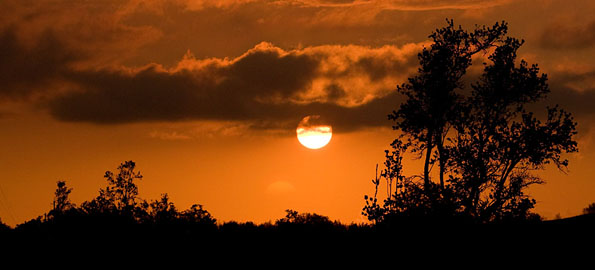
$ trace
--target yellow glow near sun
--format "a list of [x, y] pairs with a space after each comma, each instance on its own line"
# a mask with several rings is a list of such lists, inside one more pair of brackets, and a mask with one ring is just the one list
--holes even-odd
[[318, 122], [320, 116], [307, 116], [301, 121], [296, 130], [298, 141], [304, 146], [310, 149], [318, 149], [323, 147], [327, 145], [330, 141], [332, 137], [332, 127], [329, 125], [318, 124], [312, 122]]

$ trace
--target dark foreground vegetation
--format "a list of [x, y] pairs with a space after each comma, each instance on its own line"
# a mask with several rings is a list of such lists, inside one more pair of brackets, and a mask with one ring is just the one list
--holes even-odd
[[[384, 167], [373, 180], [376, 190], [374, 195], [366, 196], [362, 214], [370, 220], [369, 224], [341, 224], [321, 215], [287, 210], [286, 216], [266, 224], [219, 222], [199, 203], [180, 211], [165, 193], [157, 200], [147, 201], [138, 197], [137, 183], [142, 177], [131, 160], [122, 163], [116, 172], [107, 171], [104, 176], [107, 184], [94, 199], [75, 206], [68, 197], [72, 190], [62, 181], [57, 182], [52, 209], [46, 214], [12, 228], [0, 224], [0, 239], [21, 243], [107, 245], [118, 248], [137, 247], [154, 247], [156, 243], [181, 243], [208, 248], [219, 247], [237, 247], [240, 242], [248, 251], [252, 246], [265, 243], [272, 249], [299, 244], [321, 252], [330, 247], [358, 247], [372, 250], [379, 244], [388, 244], [398, 248], [414, 248], [424, 245], [423, 252], [429, 252], [428, 245], [441, 247], [481, 243], [544, 243], [552, 240], [579, 239], [590, 234], [595, 225], [595, 205], [587, 207], [583, 216], [546, 222], [532, 211], [536, 202], [525, 192], [529, 186], [545, 182], [532, 173], [552, 163], [563, 171], [569, 165], [563, 154], [579, 151], [575, 140], [576, 124], [570, 114], [556, 106], [533, 112], [528, 110], [530, 103], [534, 109], [549, 93], [546, 75], [540, 73], [538, 67], [516, 59], [517, 51], [524, 41], [507, 36], [507, 24], [503, 22], [490, 27], [479, 27], [469, 33], [449, 21], [447, 26], [436, 30], [430, 37], [435, 42], [419, 54], [420, 72], [396, 89], [405, 96], [405, 101], [389, 116], [400, 135], [386, 152]], [[475, 83], [465, 87], [463, 79], [474, 57], [485, 56], [483, 72]], [[423, 174], [404, 176], [401, 162], [406, 153], [423, 160]]]
[[480, 240], [491, 245], [507, 245], [518, 242], [546, 243], [582, 239], [586, 241], [595, 227], [595, 204], [584, 209], [584, 215], [565, 219], [545, 221], [535, 215], [530, 219], [496, 223], [480, 223], [468, 220], [427, 216], [423, 217], [391, 219], [365, 224], [344, 224], [334, 221], [323, 215], [287, 210], [285, 216], [273, 222], [258, 224], [250, 222], [218, 222], [202, 205], [194, 205], [183, 211], [178, 210], [165, 193], [159, 200], [148, 201], [138, 198], [138, 189], [135, 182], [142, 178], [141, 174], [135, 171], [135, 163], [127, 160], [118, 167], [118, 173], [106, 172], [107, 186], [99, 190], [98, 196], [77, 206], [70, 201], [69, 196], [72, 190], [62, 181], [58, 181], [52, 208], [48, 213], [18, 225], [12, 228], [0, 222], [0, 239], [3, 244], [15, 247], [39, 248], [47, 251], [57, 247], [74, 249], [90, 247], [96, 249], [107, 247], [117, 250], [132, 248], [137, 251], [175, 245], [182, 245], [208, 252], [217, 252], [223, 250], [242, 252], [255, 252], [264, 248], [271, 252], [281, 252], [278, 249], [308, 247], [301, 251], [315, 252], [325, 252], [328, 248], [351, 251], [388, 243], [400, 243], [393, 248], [405, 250], [430, 244], [441, 246], [448, 245], [452, 247], [461, 245], [476, 244]]

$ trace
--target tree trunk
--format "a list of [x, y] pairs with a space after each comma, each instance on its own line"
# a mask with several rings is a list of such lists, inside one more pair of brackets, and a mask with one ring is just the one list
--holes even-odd
[[496, 189], [494, 196], [494, 201], [488, 212], [490, 214], [500, 207], [503, 203], [503, 200], [502, 195], [504, 191], [505, 187], [505, 183], [517, 163], [516, 161], [511, 161], [509, 165], [506, 168], [497, 184]]
[[442, 141], [440, 141], [437, 143], [437, 147], [439, 156], [439, 162], [440, 170], [439, 174], [440, 180], [440, 186], [443, 190], [444, 188], [444, 180], [445, 162], [443, 154], [444, 154], [444, 150], [443, 148]]
[[430, 131], [428, 131], [428, 136], [426, 142], [426, 154], [424, 168], [424, 190], [426, 193], [429, 192], [430, 185], [429, 174], [429, 168], [431, 156], [433, 145], [432, 146], [433, 137], [433, 133]]

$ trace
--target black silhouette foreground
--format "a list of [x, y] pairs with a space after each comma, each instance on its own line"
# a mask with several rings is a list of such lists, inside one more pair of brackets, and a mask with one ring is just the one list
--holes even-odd
[[[556, 107], [544, 109], [543, 121], [527, 109], [527, 105], [544, 99], [549, 91], [546, 74], [540, 74], [538, 66], [516, 61], [516, 53], [523, 42], [506, 36], [507, 26], [505, 22], [467, 32], [450, 21], [447, 26], [437, 30], [430, 36], [435, 42], [419, 54], [420, 72], [396, 89], [407, 98], [389, 117], [400, 135], [386, 152], [385, 167], [373, 181], [376, 188], [374, 196], [367, 197], [363, 213], [372, 223], [344, 225], [321, 215], [287, 210], [286, 216], [276, 221], [262, 224], [230, 222], [219, 223], [202, 205], [196, 204], [185, 210], [179, 211], [165, 193], [159, 200], [147, 201], [139, 198], [137, 182], [143, 178], [133, 161], [122, 162], [116, 173], [108, 171], [104, 175], [108, 186], [100, 189], [98, 197], [77, 206], [68, 198], [72, 190], [64, 181], [58, 181], [52, 208], [47, 214], [18, 225], [13, 229], [0, 222], [0, 239], [23, 243], [79, 243], [128, 247], [132, 245], [162, 248], [162, 243], [179, 242], [215, 249], [229, 243], [244, 243], [244, 248], [266, 242], [274, 249], [279, 246], [327, 240], [337, 246], [344, 244], [364, 243], [365, 248], [371, 243], [398, 243], [400, 248], [413, 248], [412, 243], [440, 242], [444, 244], [477, 242], [478, 237], [487, 242], [531, 237], [543, 240], [542, 235], [557, 235], [561, 232], [579, 234], [577, 227], [591, 229], [595, 224], [595, 206], [590, 205], [582, 216], [562, 220], [546, 221], [531, 211], [536, 202], [525, 193], [526, 187], [544, 182], [531, 173], [552, 162], [562, 170], [569, 164], [561, 155], [578, 151], [574, 138], [576, 125], [570, 114]], [[488, 61], [477, 81], [466, 88], [463, 79], [475, 56], [486, 55]], [[404, 176], [402, 160], [406, 152], [415, 154], [424, 162], [422, 175]], [[386, 184], [386, 200], [379, 202], [379, 188], [382, 182]], [[326, 249], [325, 245], [312, 245], [311, 248]]]
[[437, 220], [417, 219], [401, 223], [343, 224], [316, 213], [300, 213], [288, 209], [284, 218], [262, 224], [230, 222], [219, 223], [200, 205], [196, 204], [180, 212], [164, 193], [159, 200], [147, 201], [139, 198], [136, 182], [143, 177], [135, 168], [135, 162], [127, 161], [119, 166], [117, 176], [108, 170], [105, 175], [108, 185], [100, 190], [97, 197], [78, 206], [70, 201], [69, 196], [72, 190], [64, 181], [58, 181], [52, 208], [48, 213], [11, 228], [0, 222], [0, 239], [4, 246], [29, 252], [41, 252], [49, 254], [82, 253], [92, 258], [100, 257], [108, 261], [121, 260], [115, 255], [104, 257], [108, 254], [126, 253], [125, 261], [134, 260], [138, 254], [146, 258], [153, 252], [166, 253], [186, 246], [185, 251], [199, 252], [203, 258], [208, 254], [256, 254], [263, 252], [291, 257], [295, 252], [328, 259], [329, 251], [358, 255], [378, 252], [372, 247], [392, 243], [399, 243], [384, 251], [396, 249], [411, 253], [429, 243], [440, 246], [459, 247], [466, 249], [478, 245], [479, 238], [493, 248], [503, 245], [509, 245], [518, 241], [549, 244], [553, 241], [574, 241], [578, 239], [588, 240], [595, 225], [594, 205], [585, 208], [584, 215], [571, 218], [547, 221], [537, 218], [511, 223], [443, 223], [436, 223]]

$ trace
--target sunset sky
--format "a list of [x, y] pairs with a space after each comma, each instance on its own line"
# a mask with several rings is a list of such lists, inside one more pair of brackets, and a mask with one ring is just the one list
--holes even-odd
[[[11, 227], [49, 211], [57, 180], [65, 180], [73, 190], [71, 197], [76, 204], [93, 199], [105, 184], [104, 173], [127, 160], [135, 161], [144, 178], [139, 182], [140, 197], [149, 201], [166, 192], [180, 210], [198, 202], [220, 221], [273, 221], [284, 216], [285, 209], [322, 214], [345, 223], [366, 221], [361, 214], [365, 194], [372, 194], [375, 169], [396, 134], [386, 116], [404, 100], [394, 89], [417, 71], [417, 53], [429, 43], [428, 36], [434, 29], [445, 26], [447, 17], [471, 31], [475, 25], [490, 25], [503, 20], [509, 23], [509, 35], [526, 40], [518, 57], [537, 64], [548, 76], [551, 92], [545, 104], [559, 104], [573, 114], [578, 124], [579, 153], [565, 156], [571, 161], [567, 175], [550, 166], [540, 174], [547, 183], [529, 189], [537, 202], [535, 211], [547, 218], [574, 216], [595, 199], [595, 137], [592, 129], [595, 125], [595, 0], [354, 0], [129, 0], [2, 0], [0, 10], [0, 218]], [[332, 126], [332, 139], [326, 147], [314, 150], [303, 147], [296, 138], [296, 126], [307, 115], [322, 115]], [[405, 172], [419, 175], [423, 168], [412, 156], [405, 160]]]

